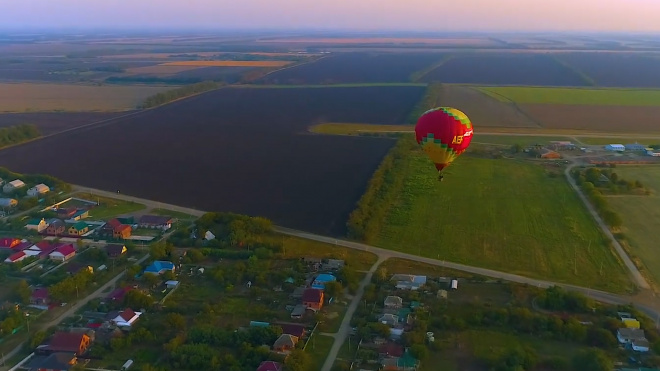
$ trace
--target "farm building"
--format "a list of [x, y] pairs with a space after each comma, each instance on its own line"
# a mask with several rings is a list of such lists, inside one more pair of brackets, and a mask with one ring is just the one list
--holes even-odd
[[627, 144], [624, 146], [626, 150], [633, 151], [644, 151], [646, 150], [646, 146], [642, 144], [636, 143], [632, 143], [634, 144]]
[[25, 226], [26, 229], [31, 230], [36, 230], [37, 232], [41, 232], [47, 229], [48, 225], [48, 224], [43, 217], [41, 220], [37, 219], [33, 219], [29, 220]]
[[27, 195], [32, 197], [45, 194], [49, 192], [50, 188], [46, 185], [42, 183], [42, 184], [35, 185], [35, 186], [27, 190]]
[[72, 244], [68, 244], [57, 248], [56, 250], [49, 254], [50, 259], [56, 261], [60, 261], [64, 262], [74, 257], [76, 253], [75, 249]]
[[18, 179], [9, 182], [3, 186], [3, 190], [5, 193], [9, 193], [21, 188], [25, 186], [24, 182]]
[[169, 271], [174, 272], [175, 268], [174, 264], [172, 262], [166, 261], [154, 261], [154, 262], [145, 268], [144, 273], [161, 274], [166, 273], [164, 272]]
[[16, 199], [10, 198], [0, 198], [0, 207], [14, 207], [18, 205], [18, 201]]
[[322, 308], [324, 299], [324, 294], [322, 290], [313, 288], [308, 288], [303, 292], [302, 299], [302, 304], [307, 308], [312, 310], [316, 312]]
[[172, 217], [166, 216], [148, 215], [143, 215], [139, 220], [138, 224], [140, 228], [156, 228], [164, 230], [171, 228], [173, 221]]
[[551, 141], [549, 146], [554, 149], [569, 149], [571, 150], [576, 148], [575, 144], [569, 141]]
[[646, 149], [646, 154], [649, 156], [656, 157], [660, 157], [660, 152], [656, 152], [655, 150], [651, 149]]
[[544, 150], [540, 155], [541, 158], [546, 159], [557, 159], [561, 158], [561, 156], [558, 152], [550, 150]]
[[336, 277], [330, 274], [319, 274], [315, 279], [312, 284], [311, 286], [312, 288], [321, 289], [321, 290], [325, 288], [325, 284], [329, 282], [333, 282], [336, 281]]
[[608, 151], [625, 151], [625, 146], [621, 144], [609, 144], [605, 146], [604, 149]]
[[141, 312], [136, 312], [129, 308], [119, 312], [110, 312], [108, 315], [108, 319], [109, 319], [118, 326], [123, 327], [129, 327], [136, 321], [137, 321], [141, 314]]

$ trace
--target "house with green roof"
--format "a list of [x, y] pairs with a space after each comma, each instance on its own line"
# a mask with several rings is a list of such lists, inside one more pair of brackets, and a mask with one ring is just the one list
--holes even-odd
[[79, 221], [69, 227], [68, 232], [69, 235], [74, 236], [81, 236], [83, 235], [89, 231], [89, 227], [85, 222]]
[[41, 232], [47, 229], [48, 225], [44, 218], [38, 219], [30, 219], [25, 226], [26, 229], [30, 230], [34, 230], [38, 232]]
[[407, 348], [402, 357], [384, 358], [381, 362], [382, 370], [387, 371], [414, 371], [418, 369], [420, 364], [420, 361], [413, 357], [410, 352]]

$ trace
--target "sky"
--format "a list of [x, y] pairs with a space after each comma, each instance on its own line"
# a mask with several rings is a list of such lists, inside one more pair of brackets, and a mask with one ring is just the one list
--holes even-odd
[[5, 0], [1, 0], [0, 27], [11, 28], [63, 28], [68, 29], [105, 28], [180, 29], [184, 28], [227, 29], [325, 29], [448, 31], [577, 31], [660, 32], [660, 0], [273, 0]]

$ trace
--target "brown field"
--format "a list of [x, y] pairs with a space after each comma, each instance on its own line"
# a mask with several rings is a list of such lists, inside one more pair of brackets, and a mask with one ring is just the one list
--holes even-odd
[[108, 55], [103, 56], [100, 58], [109, 59], [141, 59], [145, 58], [162, 59], [167, 59], [172, 57], [172, 55], [187, 54], [192, 54], [204, 57], [209, 57], [215, 55], [220, 54], [220, 52], [183, 52], [179, 53], [142, 53], [130, 54]]
[[594, 132], [627, 133], [637, 133], [660, 134], [660, 128], [657, 121], [660, 116], [660, 107], [646, 106], [633, 107], [629, 106], [556, 105], [552, 104], [527, 104], [520, 106], [521, 110], [531, 116], [540, 123], [541, 127], [549, 129], [565, 129], [586, 130]]
[[497, 100], [476, 89], [467, 86], [449, 85], [442, 85], [442, 91], [435, 105], [458, 107], [477, 125], [481, 127], [510, 127], [519, 128], [523, 127], [532, 128], [536, 128], [540, 127], [535, 121], [523, 112], [522, 112], [512, 103], [505, 103]]
[[166, 90], [172, 89], [172, 87], [128, 86], [99, 86], [64, 84], [17, 83], [19, 84], [3, 83], [0, 86], [0, 112], [24, 112], [47, 111], [120, 111], [133, 109], [147, 97]]
[[445, 39], [441, 38], [278, 38], [272, 39], [258, 40], [258, 42], [269, 43], [313, 43], [336, 44], [389, 44], [393, 43], [406, 44], [425, 44], [448, 45], [491, 45], [495, 43], [488, 39], [470, 38]]
[[282, 67], [288, 65], [292, 63], [291, 61], [177, 61], [173, 62], [169, 62], [161, 64], [160, 66], [180, 66], [215, 67]]
[[170, 75], [190, 70], [201, 68], [203, 67], [198, 66], [188, 66], [166, 65], [155, 65], [153, 66], [137, 67], [125, 69], [127, 74], [151, 74], [166, 75]]

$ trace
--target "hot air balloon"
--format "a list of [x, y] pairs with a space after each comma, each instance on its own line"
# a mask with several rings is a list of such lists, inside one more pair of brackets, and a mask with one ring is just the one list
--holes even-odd
[[439, 181], [444, 177], [441, 173], [444, 168], [448, 166], [461, 154], [467, 149], [471, 141], [473, 134], [473, 126], [469, 119], [464, 113], [457, 109], [449, 107], [438, 107], [427, 111], [420, 116], [415, 127], [416, 139], [424, 151], [434, 164], [439, 173]]

